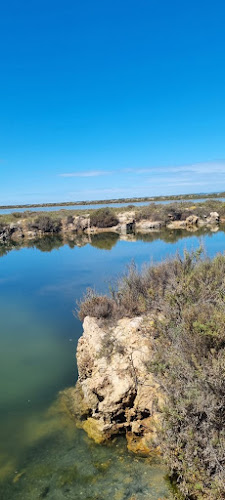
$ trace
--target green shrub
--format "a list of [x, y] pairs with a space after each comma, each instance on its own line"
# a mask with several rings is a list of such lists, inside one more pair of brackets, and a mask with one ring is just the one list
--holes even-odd
[[106, 228], [116, 226], [118, 223], [118, 219], [115, 213], [111, 208], [107, 207], [103, 208], [101, 208], [92, 212], [91, 211], [90, 220], [91, 226], [93, 226], [99, 228]]
[[13, 214], [12, 214], [15, 219], [19, 219], [23, 217], [25, 215], [23, 213], [17, 212], [13, 212]]

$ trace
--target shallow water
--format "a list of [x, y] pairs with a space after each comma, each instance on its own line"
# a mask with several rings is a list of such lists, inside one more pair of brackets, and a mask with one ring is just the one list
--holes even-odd
[[164, 478], [166, 471], [160, 464], [154, 464], [140, 457], [134, 457], [126, 451], [125, 438], [119, 438], [106, 446], [96, 446], [82, 431], [75, 428], [73, 423], [65, 413], [60, 413], [60, 408], [56, 405], [50, 409], [46, 415], [35, 415], [30, 423], [32, 430], [32, 441], [25, 456], [21, 467], [12, 466], [11, 481], [7, 478], [2, 484], [2, 489], [4, 493], [4, 497], [13, 500], [35, 500], [39, 498], [46, 498], [50, 500], [72, 499], [97, 500], [113, 499], [118, 500], [127, 499], [154, 500], [159, 498], [172, 499], [173, 495], [168, 483]]
[[[110, 206], [111, 207], [122, 207], [131, 205], [136, 206], [140, 206], [147, 205], [152, 202], [149, 201], [145, 202], [131, 202], [113, 203], [80, 205], [71, 205], [65, 206], [59, 205], [51, 207], [29, 207], [25, 209], [24, 208], [6, 209], [0, 209], [0, 214], [8, 214], [16, 212], [23, 212], [27, 210], [36, 212], [37, 211], [47, 211], [70, 210], [86, 210], [97, 209]], [[194, 204], [198, 202], [203, 202], [207, 201], [207, 198], [201, 198], [197, 199], [184, 199], [179, 201], [184, 202], [188, 202]], [[180, 200], [164, 200], [160, 201], [152, 201], [156, 204], [166, 204], [175, 203]], [[225, 198], [216, 198], [217, 201], [225, 201]], [[208, 199], [213, 200], [212, 197]]]
[[59, 238], [45, 238], [36, 242], [29, 242], [30, 248], [16, 246], [0, 247], [0, 315], [1, 319], [0, 342], [0, 444], [0, 498], [6, 500], [29, 500], [41, 498], [53, 499], [70, 498], [98, 499], [113, 498], [120, 500], [131, 498], [156, 500], [170, 494], [168, 484], [164, 479], [165, 470], [159, 465], [154, 465], [143, 459], [131, 456], [126, 450], [124, 440], [119, 440], [107, 447], [94, 445], [81, 430], [75, 429], [74, 424], [60, 409], [60, 404], [55, 404], [59, 391], [74, 384], [77, 376], [75, 359], [76, 343], [82, 331], [81, 323], [72, 315], [77, 301], [89, 285], [101, 291], [107, 290], [110, 283], [115, 282], [133, 258], [139, 267], [145, 262], [156, 262], [185, 249], [196, 249], [201, 242], [210, 256], [225, 249], [225, 231], [211, 232], [203, 229], [195, 233], [183, 231], [167, 231], [145, 235], [128, 235], [122, 239], [114, 234], [97, 235], [91, 238], [77, 239], [66, 243]]

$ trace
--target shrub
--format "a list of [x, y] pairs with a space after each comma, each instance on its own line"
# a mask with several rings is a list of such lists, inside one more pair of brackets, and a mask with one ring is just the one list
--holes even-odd
[[14, 218], [19, 219], [23, 217], [24, 215], [24, 214], [19, 212], [15, 212], [12, 214]]
[[90, 220], [91, 226], [94, 226], [98, 228], [106, 228], [116, 226], [119, 222], [117, 217], [115, 213], [111, 208], [107, 207], [103, 208], [101, 208], [92, 212], [90, 216]]
[[97, 295], [94, 290], [89, 288], [86, 293], [82, 300], [78, 304], [79, 310], [78, 315], [80, 320], [83, 321], [86, 316], [89, 316], [99, 318], [107, 318], [111, 317], [113, 312], [114, 306], [114, 301], [105, 295]]
[[50, 217], [41, 215], [35, 219], [35, 221], [30, 224], [29, 223], [29, 228], [38, 230], [44, 233], [58, 233], [61, 229], [61, 221], [58, 219], [53, 219]]
[[74, 221], [74, 217], [72, 215], [68, 215], [66, 221], [67, 219], [67, 224], [73, 224]]

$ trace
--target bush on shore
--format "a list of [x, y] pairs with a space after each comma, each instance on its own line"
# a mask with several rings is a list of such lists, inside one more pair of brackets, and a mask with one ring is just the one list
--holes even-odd
[[80, 320], [83, 321], [86, 316], [90, 316], [98, 318], [108, 318], [112, 317], [115, 306], [114, 301], [105, 295], [98, 295], [92, 288], [88, 288], [86, 293], [80, 303], [78, 303], [79, 310], [78, 315]]
[[115, 213], [112, 208], [106, 207], [105, 208], [101, 208], [90, 213], [90, 225], [98, 228], [106, 228], [116, 226], [119, 222], [117, 217]]
[[87, 315], [101, 316], [100, 302], [104, 302], [103, 315], [108, 318], [120, 317], [125, 314], [131, 316], [150, 312], [155, 314], [156, 320], [153, 345], [154, 351], [153, 359], [149, 360], [148, 369], [156, 375], [167, 396], [167, 401], [164, 414], [161, 446], [173, 477], [175, 477], [185, 498], [191, 499], [220, 500], [225, 497], [225, 255], [219, 255], [213, 259], [201, 258], [200, 251], [191, 254], [185, 253], [183, 260], [178, 254], [176, 258], [155, 266], [146, 267], [140, 274], [134, 264], [120, 282], [112, 297], [89, 296], [81, 305], [81, 320]]
[[56, 219], [52, 219], [52, 218], [48, 216], [44, 216], [40, 215], [42, 216], [37, 217], [33, 222], [29, 224], [29, 229], [32, 230], [36, 230], [40, 231], [44, 233], [56, 233], [60, 232], [61, 228], [61, 221]]

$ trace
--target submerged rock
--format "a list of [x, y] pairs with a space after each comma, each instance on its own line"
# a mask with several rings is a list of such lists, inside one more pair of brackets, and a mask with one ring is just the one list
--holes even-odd
[[95, 442], [101, 443], [120, 433], [125, 433], [127, 438], [128, 450], [146, 455], [150, 453], [155, 454], [160, 454], [158, 433], [161, 423], [161, 412], [164, 402], [164, 396], [158, 382], [148, 368], [149, 363], [153, 354], [153, 339], [154, 323], [151, 318], [125, 318], [118, 320], [116, 324], [112, 326], [109, 322], [103, 324], [95, 318], [86, 317], [83, 324], [84, 332], [78, 343], [77, 352], [77, 360], [79, 375], [78, 383], [72, 395], [74, 412], [78, 418], [79, 424]]

